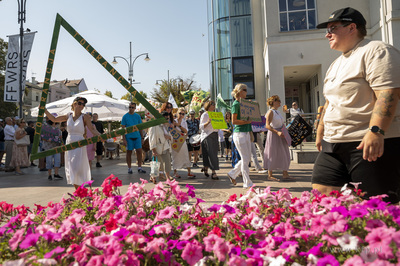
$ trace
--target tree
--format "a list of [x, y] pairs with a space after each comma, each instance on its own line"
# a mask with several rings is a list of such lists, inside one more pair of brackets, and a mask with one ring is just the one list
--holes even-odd
[[113, 95], [111, 91], [105, 90], [107, 91], [103, 94], [111, 98], [113, 98]]
[[11, 116], [9, 117], [15, 116], [17, 111], [17, 107], [15, 103], [8, 102], [4, 102], [4, 90], [5, 76], [6, 62], [6, 58], [8, 43], [4, 41], [4, 40], [0, 38], [0, 118], [4, 119], [6, 117]]
[[[127, 93], [121, 97], [122, 100], [126, 100], [131, 101], [131, 95], [133, 95], [129, 92]], [[145, 98], [147, 98], [147, 94], [143, 91], [138, 91], [138, 93], [142, 95]], [[141, 103], [136, 99], [137, 98], [132, 97], [132, 102], [136, 103], [138, 105]]]
[[178, 107], [184, 107], [190, 103], [186, 102], [180, 91], [193, 90], [201, 90], [201, 88], [196, 88], [194, 79], [195, 73], [189, 78], [185, 79], [181, 85], [179, 76], [177, 79], [171, 79], [168, 85], [168, 80], [162, 80], [161, 84], [158, 89], [155, 87], [151, 93], [151, 98], [157, 102], [163, 103], [167, 102], [170, 94], [171, 93], [177, 103]]

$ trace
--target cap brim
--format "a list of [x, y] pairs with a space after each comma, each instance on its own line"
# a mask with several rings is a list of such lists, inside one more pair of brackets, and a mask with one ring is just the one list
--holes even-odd
[[341, 19], [333, 19], [331, 20], [330, 20], [326, 22], [318, 24], [316, 27], [319, 29], [327, 28], [329, 23], [335, 22], [342, 21]]

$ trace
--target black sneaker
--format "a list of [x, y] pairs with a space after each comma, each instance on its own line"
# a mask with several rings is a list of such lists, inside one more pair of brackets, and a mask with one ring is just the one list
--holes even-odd
[[146, 173], [146, 171], [140, 168], [139, 170], [138, 168], [138, 173]]
[[192, 167], [194, 168], [198, 168], [198, 167], [197, 163], [193, 163]]
[[49, 180], [53, 180], [52, 175], [49, 175], [48, 178]]
[[47, 169], [46, 168], [42, 168], [42, 169], [39, 170], [41, 171], [47, 171]]
[[54, 175], [54, 179], [58, 179], [59, 180], [64, 178], [62, 177], [61, 176], [57, 174], [58, 175]]
[[98, 161], [96, 164], [96, 167], [102, 167], [102, 166]]

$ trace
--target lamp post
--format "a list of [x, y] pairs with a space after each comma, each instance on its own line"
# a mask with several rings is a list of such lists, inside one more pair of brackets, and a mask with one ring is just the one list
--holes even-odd
[[20, 52], [19, 57], [20, 61], [19, 86], [19, 117], [23, 119], [23, 66], [23, 48], [24, 30], [23, 25], [25, 21], [26, 23], [26, 0], [17, 0], [18, 4], [18, 22], [20, 25]]
[[[167, 87], [170, 92], [170, 81], [169, 74], [169, 70], [167, 70]], [[183, 84], [183, 80], [180, 78], [176, 78], [178, 79], [172, 79], [170, 80], [174, 81], [178, 80], [179, 85], [182, 85]], [[161, 81], [161, 82], [164, 80], [156, 80], [155, 86], [156, 85], [162, 85], [157, 82]]]
[[[134, 81], [135, 81], [133, 78], [133, 68], [134, 64], [138, 57], [145, 55], [146, 55], [145, 59], [143, 60], [148, 61], [150, 61], [150, 59], [148, 55], [148, 53], [144, 53], [140, 54], [137, 56], [132, 60], [132, 42], [130, 42], [130, 56], [127, 58], [120, 56], [114, 56], [114, 58], [112, 62], [113, 64], [117, 64], [116, 58], [118, 58], [122, 59], [128, 64], [129, 74], [128, 79], [130, 83], [131, 86]], [[132, 101], [132, 95], [130, 95], [130, 101]], [[129, 58], [129, 62], [128, 60]]]

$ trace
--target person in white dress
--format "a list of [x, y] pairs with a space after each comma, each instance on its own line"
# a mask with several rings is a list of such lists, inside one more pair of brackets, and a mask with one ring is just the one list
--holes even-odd
[[[191, 179], [195, 178], [195, 175], [191, 173], [191, 167], [190, 169], [191, 164], [187, 145], [182, 145], [179, 151], [172, 150], [172, 163], [174, 171], [174, 177], [176, 178], [180, 178], [179, 174], [177, 173], [177, 169], [187, 168], [188, 172], [187, 176], [190, 180]], [[183, 108], [178, 108], [177, 117], [177, 119], [175, 119], [173, 124], [176, 129], [184, 134], [187, 134], [188, 130], [187, 121], [186, 123], [185, 114], [185, 109]]]
[[[67, 121], [67, 126], [68, 136], [65, 144], [67, 144], [82, 140], [84, 139], [85, 129], [85, 125], [95, 137], [101, 134], [96, 129], [91, 122], [91, 116], [83, 114], [82, 110], [84, 109], [87, 102], [87, 99], [83, 97], [76, 97], [71, 105], [72, 113], [55, 117], [45, 109], [45, 113], [50, 120], [54, 122], [62, 122]], [[76, 189], [84, 183], [91, 180], [91, 174], [86, 147], [82, 147], [67, 151], [65, 155], [65, 168], [67, 183], [69, 184], [73, 184]]]

